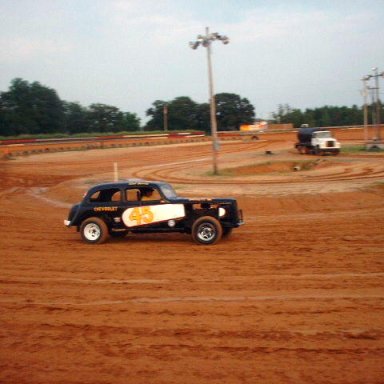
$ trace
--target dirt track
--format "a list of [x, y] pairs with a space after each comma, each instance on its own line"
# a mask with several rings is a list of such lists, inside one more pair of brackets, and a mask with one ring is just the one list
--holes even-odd
[[[0, 383], [279, 383], [384, 383], [384, 156], [374, 154], [318, 158], [298, 155], [292, 149], [292, 135], [274, 135], [255, 142], [224, 142], [220, 148], [219, 168], [226, 171], [219, 177], [208, 176], [211, 169], [211, 147], [207, 143], [44, 154], [0, 162], [1, 233], [0, 308]], [[182, 196], [235, 196], [245, 214], [246, 224], [216, 246], [206, 247], [195, 245], [187, 235], [136, 235], [95, 246], [84, 244], [76, 232], [62, 226], [70, 205], [81, 199], [83, 192], [93, 183], [113, 179], [113, 162], [118, 162], [121, 178], [135, 177], [169, 180]], [[342, 133], [339, 137], [343, 143], [356, 138], [357, 132]], [[310, 164], [310, 169], [293, 172], [292, 165]]]

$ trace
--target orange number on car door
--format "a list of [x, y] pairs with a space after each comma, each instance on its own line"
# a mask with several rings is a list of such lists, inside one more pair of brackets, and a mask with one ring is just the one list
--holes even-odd
[[154, 215], [149, 206], [142, 206], [144, 207], [139, 207], [133, 208], [133, 209], [129, 216], [129, 220], [132, 221], [136, 221], [136, 225], [148, 224], [154, 221]]

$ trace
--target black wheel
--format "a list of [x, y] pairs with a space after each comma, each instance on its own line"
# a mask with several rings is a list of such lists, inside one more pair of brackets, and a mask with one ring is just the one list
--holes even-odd
[[307, 153], [305, 152], [307, 152], [305, 147], [302, 146], [298, 147], [298, 149], [299, 153], [303, 155]]
[[195, 242], [199, 244], [209, 245], [214, 244], [220, 240], [222, 236], [223, 230], [221, 225], [219, 221], [213, 217], [208, 216], [204, 216], [197, 219], [194, 223], [192, 227], [192, 237]]
[[85, 242], [95, 244], [100, 244], [106, 241], [109, 235], [108, 228], [105, 222], [101, 219], [97, 217], [92, 217], [83, 221], [80, 228], [81, 237]]

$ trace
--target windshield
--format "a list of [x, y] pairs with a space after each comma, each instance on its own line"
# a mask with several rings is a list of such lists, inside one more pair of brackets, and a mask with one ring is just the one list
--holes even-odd
[[161, 184], [161, 186], [160, 187], [163, 194], [167, 199], [177, 198], [177, 194], [171, 185], [167, 184]]
[[319, 131], [314, 134], [314, 137], [321, 138], [331, 138], [331, 135], [329, 131]]

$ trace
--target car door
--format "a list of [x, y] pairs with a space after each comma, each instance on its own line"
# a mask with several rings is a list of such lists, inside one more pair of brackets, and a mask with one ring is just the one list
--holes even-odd
[[120, 217], [122, 212], [124, 208], [124, 202], [122, 198], [122, 190], [117, 187], [110, 187], [106, 188], [101, 188], [93, 192], [89, 198], [88, 202], [94, 212], [99, 216], [108, 217], [111, 222], [116, 222], [116, 218]]
[[139, 188], [138, 199], [138, 203], [135, 205], [127, 209], [123, 214], [122, 220], [127, 227], [139, 227], [144, 226], [154, 228], [162, 228], [167, 225], [168, 220], [176, 220], [185, 217], [185, 212], [184, 205], [167, 203], [163, 198], [159, 190], [153, 186], [144, 186]]
[[142, 209], [142, 189], [138, 186], [129, 186], [124, 189], [123, 195], [124, 199], [124, 208], [122, 212], [122, 220], [125, 226], [129, 228], [134, 228], [151, 223], [151, 216], [147, 209]]

